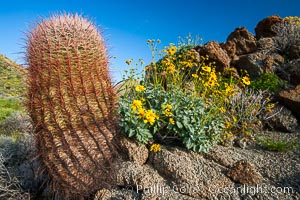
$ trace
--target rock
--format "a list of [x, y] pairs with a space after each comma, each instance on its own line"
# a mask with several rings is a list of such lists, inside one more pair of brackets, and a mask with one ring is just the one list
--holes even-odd
[[265, 121], [265, 125], [270, 128], [277, 131], [288, 132], [292, 132], [296, 129], [298, 125], [297, 118], [293, 115], [291, 111], [285, 107], [281, 105], [276, 105], [271, 115], [273, 115], [273, 116]]
[[207, 199], [215, 198], [216, 193], [214, 192], [221, 188], [230, 187], [234, 186], [232, 182], [222, 173], [222, 168], [217, 164], [204, 158], [203, 155], [194, 153], [188, 153], [184, 151], [177, 149], [167, 150], [166, 148], [162, 148], [160, 152], [154, 154], [150, 154], [150, 161], [155, 169], [166, 179], [171, 183], [171, 187], [177, 192], [196, 198], [209, 198]]
[[214, 41], [212, 41], [207, 43], [203, 46], [196, 46], [195, 49], [200, 55], [201, 56], [205, 56], [207, 55], [209, 59], [208, 62], [215, 62], [216, 70], [221, 72], [224, 71], [225, 68], [229, 68], [230, 66], [230, 60], [231, 60], [226, 51], [224, 51], [218, 43]]
[[255, 185], [261, 183], [263, 179], [262, 175], [257, 171], [253, 164], [252, 164], [246, 160], [241, 160], [237, 162], [236, 162], [231, 169], [227, 172], [227, 176], [231, 178], [232, 178], [233, 181], [243, 184], [251, 185]]
[[140, 194], [138, 194], [133, 190], [129, 190], [125, 188], [120, 190], [114, 189], [109, 190], [107, 189], [102, 189], [98, 191], [94, 197], [94, 200], [110, 200], [115, 199], [115, 200], [119, 199], [126, 200], [140, 199]]
[[269, 71], [271, 71], [271, 69], [265, 69], [264, 66], [264, 60], [266, 59], [266, 55], [262, 53], [258, 52], [257, 52], [249, 54], [240, 56], [239, 56], [237, 60], [233, 60], [232, 63], [238, 70], [246, 70], [249, 74], [251, 79], [254, 79], [258, 77], [263, 73]]
[[120, 147], [121, 147], [124, 152], [125, 155], [129, 160], [139, 164], [140, 165], [142, 165], [146, 163], [147, 161], [149, 152], [146, 146], [130, 139], [126, 137], [121, 137], [119, 140]]
[[291, 84], [296, 85], [300, 84], [300, 58], [296, 60], [293, 60], [285, 64], [284, 63], [283, 69], [286, 75], [286, 78]]
[[222, 43], [220, 44], [221, 48], [227, 52], [228, 56], [232, 59], [236, 56], [236, 43], [233, 41], [228, 41], [224, 43]]
[[289, 108], [297, 118], [299, 122], [300, 118], [300, 84], [298, 85], [297, 85], [295, 89], [288, 90], [284, 90], [279, 92], [279, 100], [281, 103]]
[[263, 73], [269, 73], [274, 72], [274, 70], [283, 64], [284, 60], [284, 59], [281, 55], [276, 53], [270, 54], [265, 54], [261, 52], [256, 52], [254, 53], [248, 54], [240, 56], [235, 60], [232, 61], [232, 65], [236, 67], [239, 70], [246, 70], [249, 74], [252, 80], [253, 79], [257, 78]]
[[228, 42], [234, 42], [236, 50], [235, 49], [235, 54], [239, 56], [240, 55], [251, 53], [255, 51], [256, 51], [257, 47], [256, 42], [256, 38], [244, 27], [240, 27], [242, 28], [237, 28], [228, 36], [227, 41]]
[[272, 30], [272, 26], [274, 26], [274, 25], [282, 22], [284, 20], [280, 17], [275, 15], [274, 16], [270, 16], [264, 19], [258, 23], [255, 29], [256, 37], [258, 39], [262, 38], [263, 37], [272, 37], [276, 36], [276, 33]]
[[296, 45], [298, 44], [294, 45], [292, 45], [288, 50], [287, 55], [289, 58], [290, 59], [299, 59], [300, 57], [300, 44]]
[[156, 185], [163, 185], [165, 181], [164, 180], [154, 169], [147, 165], [142, 166], [132, 162], [121, 162], [119, 166], [116, 179], [117, 179], [117, 185], [125, 187], [129, 186], [135, 189], [141, 188], [146, 189], [146, 188], [150, 188]]
[[271, 52], [269, 51], [273, 52], [275, 47], [275, 43], [272, 37], [263, 37], [265, 38], [260, 38], [257, 42], [257, 49], [260, 51], [264, 51]]

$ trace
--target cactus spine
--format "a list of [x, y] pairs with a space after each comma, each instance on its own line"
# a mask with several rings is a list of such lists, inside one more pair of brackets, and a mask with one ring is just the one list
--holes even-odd
[[115, 131], [115, 113], [114, 92], [109, 75], [108, 60], [103, 39], [98, 29], [88, 20], [78, 15], [65, 14], [60, 16], [55, 15], [37, 24], [28, 35], [26, 58], [29, 66], [28, 84], [29, 88], [27, 106], [34, 125], [38, 148], [42, 164], [46, 169], [52, 181], [53, 189], [61, 192], [67, 198], [73, 198], [86, 197], [92, 192], [111, 183], [110, 168], [116, 151], [113, 142]]

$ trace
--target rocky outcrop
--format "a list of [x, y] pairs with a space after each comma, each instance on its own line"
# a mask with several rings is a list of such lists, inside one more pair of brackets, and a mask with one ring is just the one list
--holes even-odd
[[148, 153], [149, 153], [147, 148], [145, 145], [138, 143], [138, 142], [125, 137], [120, 137], [119, 140], [119, 144], [126, 158], [124, 159], [128, 159], [128, 160], [138, 164], [141, 165], [145, 164], [148, 158]]
[[295, 115], [298, 119], [299, 121], [300, 117], [300, 85], [297, 85], [295, 89], [281, 91], [279, 94], [279, 99], [283, 105], [287, 106]]
[[[239, 56], [240, 55], [251, 53], [255, 51], [256, 51], [257, 47], [256, 43], [256, 39], [245, 27], [241, 27], [236, 29], [229, 35], [225, 44], [225, 46], [227, 42], [232, 43], [232, 42], [235, 43], [235, 54]], [[231, 44], [228, 45], [231, 46]], [[226, 50], [227, 48], [225, 47]]]
[[236, 162], [232, 168], [227, 172], [227, 176], [229, 176], [234, 181], [243, 184], [251, 185], [255, 185], [261, 183], [263, 178], [261, 174], [256, 170], [255, 166], [246, 160], [241, 160], [237, 162]]
[[201, 56], [208, 56], [209, 59], [208, 62], [215, 62], [216, 70], [221, 72], [224, 71], [225, 68], [229, 68], [230, 66], [230, 58], [227, 53], [228, 52], [224, 51], [218, 43], [214, 41], [212, 41], [207, 43], [203, 46], [199, 46], [195, 47], [195, 49], [200, 55]]
[[291, 132], [295, 131], [298, 126], [298, 122], [296, 117], [294, 116], [290, 110], [285, 107], [281, 105], [276, 105], [270, 118], [265, 120], [265, 125], [268, 129], [286, 132]]
[[256, 37], [258, 39], [262, 38], [263, 37], [272, 37], [276, 36], [276, 33], [272, 30], [272, 26], [279, 23], [283, 21], [281, 17], [277, 16], [269, 16], [258, 23], [255, 29]]
[[283, 66], [283, 70], [286, 76], [284, 78], [291, 83], [291, 84], [296, 85], [300, 84], [300, 56], [298, 59], [292, 60], [289, 62], [284, 64]]

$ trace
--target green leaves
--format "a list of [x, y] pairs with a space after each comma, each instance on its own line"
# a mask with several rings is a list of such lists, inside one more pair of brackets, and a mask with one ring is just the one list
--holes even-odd
[[[170, 135], [181, 140], [188, 150], [189, 149], [199, 152], [200, 151], [208, 151], [212, 146], [218, 142], [222, 131], [223, 123], [224, 123], [218, 112], [214, 112], [214, 107], [212, 106], [206, 109], [204, 100], [199, 97], [197, 97], [187, 94], [182, 91], [166, 91], [162, 88], [159, 87], [155, 88], [148, 87], [144, 93], [133, 93], [131, 98], [121, 98], [119, 110], [119, 114], [121, 115], [121, 122], [120, 124], [123, 131], [128, 137], [135, 137], [139, 142], [146, 143], [157, 133], [160, 135], [163, 141], [168, 142]], [[159, 119], [152, 125], [146, 123], [130, 110], [131, 102], [135, 99], [141, 99], [144, 98], [143, 108], [155, 110], [155, 112], [159, 115]], [[166, 115], [165, 109], [167, 104], [172, 107], [169, 111], [171, 114]], [[170, 123], [170, 118], [172, 118], [174, 123]]]

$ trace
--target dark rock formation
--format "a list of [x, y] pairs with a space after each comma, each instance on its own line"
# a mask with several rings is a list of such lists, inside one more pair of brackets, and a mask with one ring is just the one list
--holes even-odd
[[297, 85], [295, 89], [281, 91], [279, 94], [279, 99], [283, 105], [287, 106], [290, 110], [294, 113], [298, 120], [300, 120], [300, 85]]
[[[235, 43], [235, 49], [236, 47], [235, 54], [239, 56], [240, 55], [251, 53], [255, 51], [256, 51], [257, 47], [256, 43], [256, 39], [245, 27], [241, 27], [236, 29], [228, 36], [227, 41], [225, 44], [228, 42], [232, 42]], [[227, 48], [225, 47], [225, 49], [229, 49]], [[229, 46], [231, 46], [230, 43]]]
[[258, 23], [255, 29], [256, 37], [258, 39], [262, 38], [263, 37], [272, 37], [276, 36], [276, 33], [272, 30], [272, 26], [281, 22], [282, 22], [282, 18], [278, 16], [269, 16]]
[[224, 71], [225, 68], [229, 68], [230, 66], [230, 59], [226, 51], [224, 51], [218, 43], [214, 41], [212, 41], [207, 43], [203, 46], [199, 46], [195, 47], [195, 49], [198, 53], [199, 51], [200, 56], [205, 56], [207, 55], [209, 59], [208, 62], [215, 62], [216, 68], [216, 70], [221, 72]]
[[227, 176], [228, 176], [233, 179], [233, 181], [243, 184], [251, 185], [255, 185], [261, 183], [263, 178], [261, 174], [257, 171], [253, 164], [246, 160], [239, 160], [241, 161], [236, 162], [232, 168], [228, 171]]

